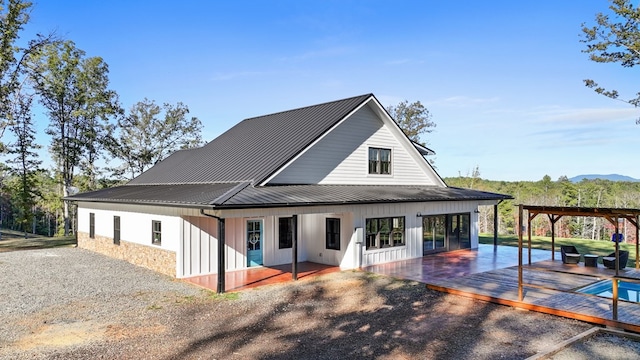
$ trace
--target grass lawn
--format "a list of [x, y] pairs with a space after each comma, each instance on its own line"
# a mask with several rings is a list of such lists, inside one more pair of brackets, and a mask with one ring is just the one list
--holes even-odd
[[[555, 238], [555, 247], [556, 251], [560, 251], [560, 245], [572, 245], [576, 247], [581, 254], [593, 254], [603, 256], [608, 255], [615, 251], [615, 247], [614, 243], [610, 241], [569, 238]], [[535, 249], [551, 250], [551, 237], [532, 236], [531, 243], [531, 247]], [[620, 243], [620, 250], [625, 250], [629, 251], [629, 256], [628, 267], [635, 267], [635, 259], [636, 253], [634, 244]], [[511, 246], [518, 247], [518, 236], [499, 235], [498, 238], [498, 245]], [[493, 234], [479, 234], [479, 242], [482, 244], [493, 244]], [[525, 235], [523, 238], [523, 244], [526, 248], [528, 239]]]
[[76, 245], [76, 241], [75, 236], [59, 237], [51, 237], [28, 234], [26, 239], [23, 232], [14, 231], [6, 229], [2, 229], [0, 232], [0, 252], [8, 251], [34, 249], [38, 249], [60, 247], [68, 247]]

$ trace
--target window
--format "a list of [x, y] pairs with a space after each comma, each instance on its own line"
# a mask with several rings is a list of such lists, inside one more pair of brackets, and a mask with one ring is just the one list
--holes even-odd
[[369, 174], [391, 174], [391, 149], [375, 148], [369, 148]]
[[293, 217], [288, 217], [286, 218], [279, 218], [278, 225], [279, 245], [279, 249], [283, 249], [292, 248], [293, 238]]
[[397, 246], [404, 246], [404, 217], [390, 217], [388, 218], [378, 218], [366, 219], [366, 248], [369, 249], [383, 248]]
[[120, 217], [118, 216], [114, 216], [113, 221], [113, 243], [116, 245], [120, 245]]
[[90, 215], [89, 233], [89, 237], [93, 239], [95, 238], [95, 214], [93, 213], [88, 214]]
[[153, 220], [152, 223], [152, 244], [157, 245], [161, 245], [161, 222], [159, 221]]
[[340, 218], [326, 218], [326, 249], [340, 250]]

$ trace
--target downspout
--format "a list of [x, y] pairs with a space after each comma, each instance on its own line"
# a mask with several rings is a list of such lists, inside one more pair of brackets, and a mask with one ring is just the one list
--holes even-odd
[[217, 216], [205, 213], [204, 209], [200, 209], [200, 214], [204, 216], [214, 218], [218, 220], [218, 253], [217, 270], [218, 274], [217, 279], [217, 293], [221, 294], [225, 292], [225, 250], [224, 252], [225, 244], [225, 219]]

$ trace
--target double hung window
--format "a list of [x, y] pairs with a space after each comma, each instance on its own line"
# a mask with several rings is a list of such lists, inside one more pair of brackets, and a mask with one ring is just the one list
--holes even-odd
[[391, 149], [377, 148], [370, 147], [369, 150], [369, 174], [391, 174]]

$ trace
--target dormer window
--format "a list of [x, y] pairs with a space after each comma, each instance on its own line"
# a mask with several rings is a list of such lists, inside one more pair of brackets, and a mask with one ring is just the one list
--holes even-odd
[[377, 148], [369, 148], [369, 174], [391, 174], [391, 149]]

